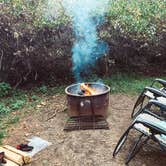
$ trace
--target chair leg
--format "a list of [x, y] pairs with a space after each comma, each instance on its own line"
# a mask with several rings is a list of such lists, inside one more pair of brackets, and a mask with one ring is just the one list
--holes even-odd
[[146, 142], [150, 139], [149, 138], [148, 136], [143, 142], [142, 137], [146, 135], [143, 134], [142, 133], [132, 147], [126, 159], [125, 165], [126, 164], [127, 165], [135, 156], [140, 150], [142, 146], [146, 143], [148, 143]]
[[113, 152], [113, 157], [115, 157], [121, 149], [127, 139], [127, 137], [131, 128], [131, 125], [124, 133], [120, 138]]
[[[132, 118], [136, 117], [138, 114], [139, 113], [141, 112], [143, 104], [145, 98], [144, 91], [143, 91], [138, 98], [135, 104], [132, 112], [131, 117]], [[138, 111], [135, 109], [138, 107], [140, 107]]]

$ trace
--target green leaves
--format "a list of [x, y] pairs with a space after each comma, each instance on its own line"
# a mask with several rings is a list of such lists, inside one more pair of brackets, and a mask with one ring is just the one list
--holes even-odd
[[0, 114], [3, 113], [8, 113], [12, 110], [10, 108], [3, 103], [0, 103]]
[[3, 82], [1, 83], [0, 84], [0, 97], [4, 97], [8, 95], [9, 95], [10, 92], [12, 88], [11, 87], [9, 84]]
[[132, 35], [136, 35], [136, 37], [147, 38], [152, 38], [157, 33], [160, 28], [161, 32], [164, 28], [163, 27], [166, 22], [166, 12], [165, 7], [166, 9], [166, 4], [165, 0], [157, 0], [159, 1], [151, 0], [125, 0], [127, 1], [121, 0], [111, 0], [111, 2], [109, 10], [109, 19], [116, 27], [117, 23], [120, 27], [122, 32], [132, 36]]

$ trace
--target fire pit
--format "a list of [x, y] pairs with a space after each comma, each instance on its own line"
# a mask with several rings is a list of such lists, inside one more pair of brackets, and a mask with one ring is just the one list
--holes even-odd
[[[70, 126], [71, 129], [71, 123], [74, 130], [76, 125], [79, 129], [87, 129], [94, 128], [92, 129], [103, 128], [108, 128], [108, 124], [106, 124], [107, 111], [109, 103], [109, 95], [110, 89], [111, 88], [106, 85], [99, 83], [93, 83], [87, 82], [89, 83], [80, 83], [71, 85], [66, 88], [65, 91], [67, 95], [67, 99], [68, 113], [70, 118], [66, 126]], [[66, 127], [66, 131], [67, 129], [69, 127]], [[84, 127], [82, 127], [83, 125], [84, 123]], [[92, 125], [89, 124], [91, 123]]]

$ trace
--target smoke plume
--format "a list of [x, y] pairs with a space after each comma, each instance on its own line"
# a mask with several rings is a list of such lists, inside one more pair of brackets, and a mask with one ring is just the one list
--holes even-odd
[[75, 36], [75, 41], [72, 50], [73, 71], [76, 81], [78, 82], [82, 81], [82, 73], [86, 74], [90, 73], [90, 71], [91, 67], [95, 65], [97, 59], [104, 55], [107, 51], [107, 44], [99, 39], [97, 31], [97, 27], [103, 23], [105, 14], [106, 14], [108, 4], [109, 0], [63, 0], [62, 3], [67, 12], [67, 13], [72, 19], [73, 25], [73, 29]]

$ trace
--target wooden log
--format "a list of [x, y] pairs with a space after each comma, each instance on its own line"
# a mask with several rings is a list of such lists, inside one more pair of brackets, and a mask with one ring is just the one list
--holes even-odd
[[87, 92], [87, 95], [95, 95], [96, 94], [94, 89], [89, 87], [89, 86], [84, 83], [81, 83], [80, 88], [86, 92]]
[[3, 166], [20, 166], [14, 162], [11, 161], [5, 158], [6, 163], [4, 164], [0, 164]]
[[4, 152], [5, 154], [5, 158], [6, 158], [16, 163], [21, 166], [24, 164], [24, 161], [22, 156], [11, 151], [4, 148], [0, 147], [0, 152]]
[[2, 147], [13, 152], [21, 156], [22, 156], [24, 163], [27, 164], [31, 162], [31, 158], [27, 153], [17, 149], [9, 145], [6, 145]]

